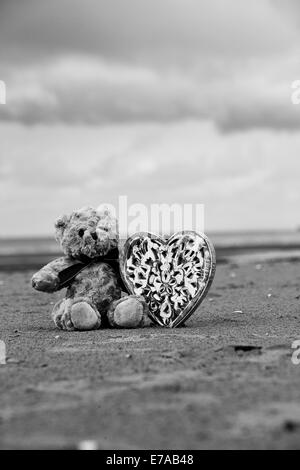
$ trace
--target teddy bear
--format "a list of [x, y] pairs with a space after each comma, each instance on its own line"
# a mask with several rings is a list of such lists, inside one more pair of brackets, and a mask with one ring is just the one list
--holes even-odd
[[111, 212], [107, 207], [96, 209], [88, 206], [58, 219], [55, 224], [55, 238], [60, 243], [64, 256], [51, 262], [34, 275], [32, 279], [32, 285], [34, 289], [48, 293], [53, 293], [62, 289], [67, 288], [65, 297], [56, 303], [53, 309], [52, 317], [57, 327], [64, 330], [90, 330], [108, 327], [132, 328], [150, 326], [151, 322], [147, 305], [143, 297], [128, 294], [119, 273], [119, 241], [117, 221]]

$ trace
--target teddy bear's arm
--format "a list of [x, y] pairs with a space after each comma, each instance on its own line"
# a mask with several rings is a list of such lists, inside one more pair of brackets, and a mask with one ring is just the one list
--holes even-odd
[[85, 265], [81, 262], [68, 257], [61, 257], [51, 262], [35, 274], [32, 279], [32, 285], [34, 289], [45, 292], [52, 293], [57, 291], [68, 286], [68, 280], [71, 281], [75, 277], [77, 273], [84, 269]]

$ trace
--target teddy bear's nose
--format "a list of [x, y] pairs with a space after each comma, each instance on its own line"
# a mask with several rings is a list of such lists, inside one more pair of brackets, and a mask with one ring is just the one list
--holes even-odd
[[98, 238], [97, 235], [97, 234], [98, 233], [94, 232], [92, 233], [91, 234], [92, 237], [96, 242]]
[[83, 237], [85, 232], [84, 229], [80, 229], [78, 233], [78, 235], [82, 238]]

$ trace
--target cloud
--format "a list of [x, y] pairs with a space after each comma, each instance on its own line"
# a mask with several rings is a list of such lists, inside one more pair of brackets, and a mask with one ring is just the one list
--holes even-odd
[[0, 110], [0, 121], [16, 121], [27, 125], [64, 123], [70, 124], [105, 125], [112, 123], [163, 122], [181, 121], [192, 119], [211, 121], [224, 132], [230, 132], [256, 128], [263, 128], [297, 130], [300, 126], [300, 113], [291, 105], [290, 96], [291, 90], [286, 78], [295, 69], [294, 65], [281, 60], [280, 67], [287, 70], [286, 76], [276, 76], [276, 69], [262, 61], [260, 65], [265, 70], [255, 73], [256, 65], [245, 65], [243, 69], [232, 69], [230, 73], [220, 71], [217, 77], [208, 79], [202, 71], [194, 70], [187, 73], [179, 71], [160, 71], [156, 69], [104, 61], [94, 57], [68, 56], [45, 62], [41, 65], [29, 66], [8, 71], [8, 88], [7, 105]]
[[1, 3], [0, 32], [2, 74], [7, 84], [7, 105], [0, 108], [0, 120], [28, 124], [47, 124], [66, 123], [70, 125], [107, 125], [111, 123], [171, 122], [195, 119], [213, 122], [223, 133], [259, 128], [298, 130], [300, 125], [300, 115], [290, 103], [290, 84], [299, 77], [300, 71], [297, 54], [298, 31], [274, 3], [266, 0], [244, 4], [235, 0], [170, 0], [160, 1], [128, 0], [125, 9], [123, 0], [88, 0], [84, 2], [63, 0], [49, 4], [35, 0], [28, 0], [25, 4], [13, 1]]
[[233, 0], [169, 0], [127, 0], [125, 5], [124, 0], [54, 0], [50, 3], [37, 0], [27, 0], [26, 3], [13, 0], [1, 0], [0, 41], [3, 47], [3, 56], [8, 53], [12, 57], [43, 57], [51, 55], [77, 53], [98, 55], [104, 58], [119, 61], [131, 61], [147, 64], [155, 62], [163, 66], [200, 62], [205, 56], [226, 58], [252, 56], [264, 56], [274, 53], [279, 54], [287, 48], [295, 37], [293, 29], [283, 21], [279, 11], [267, 0], [246, 3]]
[[190, 106], [186, 105], [183, 97], [191, 93], [193, 85], [184, 77], [169, 75], [160, 75], [157, 71], [136, 66], [132, 67], [121, 64], [109, 63], [93, 58], [79, 57], [64, 57], [39, 66], [23, 68], [16, 73], [12, 71], [8, 83], [9, 92], [6, 107], [1, 109], [0, 120], [20, 121], [27, 124], [62, 122], [73, 123], [103, 124], [113, 122], [153, 120], [164, 121], [189, 116], [192, 110]]

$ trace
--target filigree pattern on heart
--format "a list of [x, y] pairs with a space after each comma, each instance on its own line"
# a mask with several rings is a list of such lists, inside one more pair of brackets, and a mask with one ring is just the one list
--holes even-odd
[[172, 327], [177, 326], [189, 317], [203, 299], [213, 279], [215, 268], [215, 256], [213, 247], [206, 236], [191, 232], [184, 232], [173, 235], [167, 242], [153, 234], [137, 234], [127, 241], [125, 248], [122, 269], [123, 278], [132, 293], [144, 296], [149, 308], [152, 319], [163, 326]]

